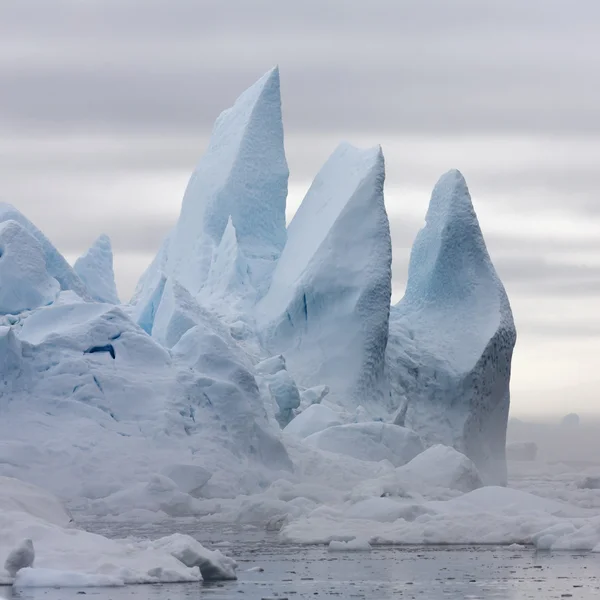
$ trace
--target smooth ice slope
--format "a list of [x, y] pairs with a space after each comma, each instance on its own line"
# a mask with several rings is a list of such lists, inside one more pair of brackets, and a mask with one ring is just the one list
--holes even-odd
[[270, 290], [257, 307], [258, 320], [262, 323], [264, 342], [271, 353], [282, 353], [295, 380], [305, 388], [324, 383], [330, 388], [329, 400], [352, 410], [361, 404], [376, 414], [385, 414], [384, 356], [388, 333], [388, 320], [391, 291], [391, 244], [389, 226], [383, 200], [384, 160], [380, 147], [362, 150], [343, 143], [336, 150], [318, 174], [288, 228], [288, 240], [274, 273]]
[[405, 296], [392, 310], [390, 318], [390, 337], [387, 352], [387, 362], [393, 401], [402, 407], [395, 421], [414, 430], [430, 444], [439, 443], [452, 446], [472, 459], [486, 483], [506, 484], [505, 442], [509, 405], [509, 386], [512, 352], [517, 337], [508, 298], [489, 257], [464, 178], [458, 171], [450, 171], [439, 180], [433, 192], [424, 228], [419, 232], [412, 250]]
[[113, 253], [109, 236], [102, 234], [94, 243], [75, 263], [73, 268], [87, 287], [92, 298], [99, 302], [106, 302], [114, 304], [119, 304], [119, 300], [116, 287], [113, 266]]
[[383, 460], [388, 460], [395, 466], [400, 466], [405, 464], [423, 451], [423, 445], [418, 436], [411, 430], [395, 425], [377, 422], [371, 422], [332, 426], [309, 436], [304, 439], [306, 444], [320, 449], [353, 457], [361, 460], [377, 462]]
[[12, 205], [5, 203], [0, 203], [0, 222], [12, 220], [18, 223], [30, 234], [37, 240], [41, 247], [45, 257], [47, 272], [58, 281], [62, 290], [72, 290], [84, 299], [90, 298], [85, 285], [64, 258], [43, 233], [16, 209]]
[[54, 301], [60, 289], [59, 283], [47, 271], [45, 258], [41, 247], [37, 240], [24, 228], [17, 222], [13, 220], [0, 223], [0, 314], [15, 314], [49, 304]]
[[[225, 269], [234, 280], [227, 283], [219, 281], [217, 287], [236, 291], [253, 299], [264, 294], [269, 285], [271, 273], [286, 241], [285, 213], [288, 173], [283, 144], [279, 73], [277, 67], [265, 75], [238, 98], [233, 107], [223, 112], [216, 121], [208, 148], [189, 181], [183, 200], [179, 221], [141, 282], [134, 298], [153, 297], [153, 290], [160, 286], [161, 273], [174, 277], [195, 296], [204, 288], [213, 262], [236, 262]], [[222, 249], [228, 256], [233, 251], [234, 256], [219, 257], [219, 250], [228, 222], [230, 231]]]

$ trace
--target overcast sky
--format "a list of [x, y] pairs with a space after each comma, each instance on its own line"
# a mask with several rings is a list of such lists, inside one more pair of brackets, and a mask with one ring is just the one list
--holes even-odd
[[186, 181], [206, 146], [214, 118], [275, 63], [280, 64], [287, 154], [291, 172], [289, 210], [292, 215], [318, 168], [341, 139], [362, 146], [382, 143], [387, 167], [386, 197], [394, 246], [394, 301], [403, 296], [410, 245], [425, 215], [430, 192], [438, 176], [454, 166], [466, 175], [491, 255], [512, 301], [519, 334], [514, 363], [512, 412], [516, 415], [600, 412], [600, 72], [600, 0], [368, 0], [303, 0], [299, 2], [276, 0], [0, 0], [0, 199], [12, 203], [39, 226], [71, 261], [102, 232], [113, 239], [118, 284], [123, 299], [128, 299], [140, 274], [177, 218]]

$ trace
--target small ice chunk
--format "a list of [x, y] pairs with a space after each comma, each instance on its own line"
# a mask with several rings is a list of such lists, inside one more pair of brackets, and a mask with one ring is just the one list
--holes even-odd
[[334, 540], [330, 542], [328, 548], [329, 552], [368, 552], [372, 550], [372, 548], [368, 540], [364, 539], [355, 538], [349, 541], [336, 541]]
[[159, 539], [151, 544], [154, 549], [168, 552], [186, 566], [199, 568], [204, 581], [210, 581], [233, 580], [237, 579], [235, 572], [237, 565], [236, 561], [217, 550], [209, 550], [193, 538], [187, 535], [176, 533]]

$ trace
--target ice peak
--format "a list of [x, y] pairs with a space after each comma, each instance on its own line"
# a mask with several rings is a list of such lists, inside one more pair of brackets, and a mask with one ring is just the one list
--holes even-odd
[[166, 275], [175, 277], [195, 296], [204, 288], [228, 222], [232, 222], [241, 260], [247, 267], [248, 281], [259, 297], [268, 288], [271, 273], [287, 239], [285, 215], [288, 177], [289, 173], [284, 151], [279, 74], [278, 68], [274, 67], [240, 95], [232, 107], [224, 111], [216, 121], [206, 153], [199, 162], [189, 182], [184, 195], [180, 217], [167, 247], [163, 249], [162, 267]]
[[469, 295], [468, 279], [487, 280], [493, 286], [501, 286], [490, 259], [472, 202], [465, 178], [458, 170], [451, 170], [442, 176], [434, 187], [426, 217], [426, 223], [416, 237], [411, 253], [406, 293], [401, 303], [416, 302], [427, 302], [435, 298], [450, 300], [454, 302]]
[[45, 235], [17, 209], [11, 204], [0, 202], [0, 223], [12, 220], [18, 223], [31, 235], [37, 240], [41, 247], [44, 256], [48, 273], [58, 281], [62, 290], [71, 290], [84, 299], [89, 299], [89, 294], [84, 284], [65, 259]]
[[109, 237], [105, 234], [101, 234], [84, 255], [77, 259], [74, 266], [74, 270], [85, 284], [94, 300], [101, 302], [106, 302], [115, 304], [119, 303], [114, 274], [113, 265], [113, 255], [111, 242]]

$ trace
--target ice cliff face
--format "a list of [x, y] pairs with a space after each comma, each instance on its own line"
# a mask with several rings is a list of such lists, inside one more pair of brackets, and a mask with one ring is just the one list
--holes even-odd
[[74, 270], [79, 276], [86, 286], [93, 299], [99, 302], [105, 302], [118, 304], [119, 300], [116, 287], [113, 266], [113, 256], [111, 243], [109, 237], [105, 235], [101, 235], [88, 250], [85, 254], [78, 258], [74, 265]]
[[375, 415], [385, 414], [387, 398], [383, 371], [388, 332], [388, 321], [391, 291], [391, 240], [383, 196], [384, 162], [381, 148], [361, 150], [342, 143], [319, 172], [288, 229], [288, 240], [274, 272], [270, 289], [256, 308], [265, 346], [272, 352], [284, 354], [289, 369], [299, 383], [306, 388], [320, 383], [329, 386], [331, 399], [346, 408], [367, 407]]
[[[284, 153], [279, 74], [275, 67], [238, 98], [233, 107], [222, 113], [216, 121], [208, 148], [190, 179], [184, 196], [179, 220], [153, 263], [140, 282], [134, 300], [153, 297], [161, 286], [161, 276], [175, 277], [194, 297], [204, 290], [205, 299], [216, 292], [216, 304], [225, 296], [230, 300], [236, 296], [249, 297], [253, 302], [267, 291], [272, 272], [286, 241], [285, 211], [287, 191], [288, 169]], [[211, 289], [205, 289], [209, 277], [212, 284]]]
[[505, 439], [510, 399], [509, 386], [512, 354], [516, 339], [516, 331], [508, 298], [489, 257], [464, 178], [458, 171], [450, 171], [439, 180], [433, 192], [424, 228], [418, 234], [412, 249], [406, 295], [391, 311], [387, 366], [393, 397], [402, 407], [397, 417], [397, 423], [414, 429], [430, 444], [441, 443], [455, 447], [472, 459], [487, 482], [506, 484]]

